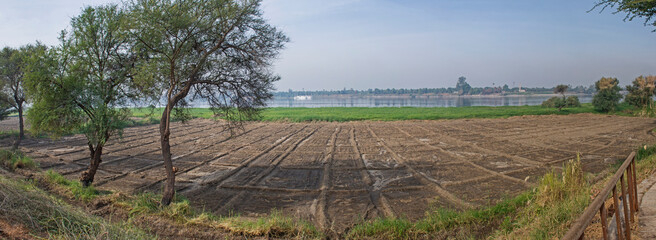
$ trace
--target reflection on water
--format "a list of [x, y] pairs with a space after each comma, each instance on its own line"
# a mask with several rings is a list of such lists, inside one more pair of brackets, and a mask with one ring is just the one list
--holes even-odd
[[[318, 107], [451, 107], [474, 106], [510, 106], [539, 105], [552, 96], [541, 96], [529, 95], [527, 96], [446, 96], [416, 98], [410, 97], [321, 97], [314, 96], [311, 100], [295, 100], [292, 98], [275, 98], [268, 102], [268, 107], [307, 107], [311, 108]], [[592, 100], [592, 95], [578, 96], [581, 103], [590, 103]]]

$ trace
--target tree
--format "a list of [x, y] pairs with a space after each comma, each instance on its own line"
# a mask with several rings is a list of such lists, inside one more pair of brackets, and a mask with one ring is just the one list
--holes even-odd
[[13, 113], [14, 111], [13, 107], [7, 102], [9, 102], [8, 99], [9, 97], [5, 95], [6, 94], [0, 92], [0, 99], [7, 99], [5, 100], [0, 101], [0, 120], [2, 120], [6, 119], [9, 115]]
[[125, 122], [129, 116], [129, 112], [125, 107], [129, 99], [136, 97], [129, 84], [131, 67], [134, 58], [129, 51], [130, 43], [127, 33], [123, 27], [124, 15], [115, 4], [97, 7], [86, 7], [79, 16], [73, 18], [71, 22], [71, 35], [62, 32], [59, 46], [47, 50], [43, 49], [30, 60], [26, 80], [27, 90], [34, 103], [28, 111], [28, 119], [36, 132], [47, 132], [56, 136], [73, 131], [81, 131], [85, 134], [90, 155], [90, 163], [87, 170], [81, 174], [80, 181], [84, 186], [88, 186], [93, 182], [95, 174], [101, 162], [103, 147], [112, 136], [120, 135]]
[[466, 78], [463, 76], [460, 76], [456, 85], [456, 90], [458, 91], [459, 95], [462, 95], [469, 94], [471, 90], [471, 86], [466, 82]]
[[29, 45], [16, 49], [8, 47], [3, 48], [0, 52], [0, 81], [3, 82], [1, 90], [3, 96], [0, 97], [0, 101], [14, 109], [15, 112], [18, 112], [19, 128], [19, 134], [12, 148], [17, 150], [24, 136], [24, 124], [23, 120], [24, 104], [26, 101], [26, 97], [24, 89], [24, 70], [25, 62], [29, 55], [38, 47], [44, 47], [37, 43], [37, 46]]
[[626, 14], [624, 20], [628, 20], [631, 21], [636, 18], [645, 18], [644, 25], [650, 25], [656, 27], [656, 18], [654, 18], [656, 15], [656, 0], [599, 0], [595, 5], [592, 10], [596, 8], [601, 7], [601, 11], [603, 11], [607, 8], [615, 8], [614, 14], [622, 12]]
[[592, 103], [597, 111], [606, 112], [612, 111], [616, 110], [618, 104], [622, 96], [619, 92], [620, 91], [619, 82], [616, 78], [609, 78], [603, 77], [595, 83], [595, 87], [598, 92], [594, 95]]
[[569, 87], [567, 85], [561, 84], [559, 85], [557, 85], [554, 89], [554, 93], [559, 94], [561, 94], [565, 99], [565, 94], [567, 91]]
[[559, 85], [557, 85], [554, 89], [554, 93], [563, 95], [562, 96], [562, 100], [560, 101], [554, 101], [555, 105], [558, 109], [558, 111], [561, 111], [563, 107], [564, 107], [568, 104], [566, 104], [566, 99], [565, 94], [569, 87], [567, 85], [561, 84]]
[[215, 112], [220, 112], [228, 121], [230, 130], [242, 121], [257, 115], [260, 107], [265, 106], [265, 102], [272, 97], [273, 83], [280, 78], [272, 74], [270, 70], [272, 62], [288, 40], [284, 34], [266, 22], [260, 10], [260, 0], [229, 1], [221, 0], [182, 0], [178, 1], [158, 0], [135, 0], [130, 3], [132, 30], [137, 41], [136, 49], [148, 58], [138, 64], [139, 71], [135, 78], [137, 82], [150, 83], [163, 91], [164, 109], [159, 126], [162, 155], [167, 176], [161, 204], [168, 205], [174, 197], [175, 171], [171, 158], [171, 150], [169, 140], [171, 133], [170, 127], [171, 113], [175, 110], [185, 106], [188, 101], [199, 100], [207, 101]]
[[651, 76], [643, 77], [645, 76], [640, 76], [634, 80], [631, 85], [627, 85], [626, 89], [628, 93], [625, 98], [625, 101], [631, 105], [640, 108], [651, 107], [653, 102], [652, 98], [656, 90], [655, 86], [656, 80], [656, 76]]

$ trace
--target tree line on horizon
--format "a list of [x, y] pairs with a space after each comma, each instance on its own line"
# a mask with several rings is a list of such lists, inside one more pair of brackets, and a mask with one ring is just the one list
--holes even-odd
[[[349, 89], [335, 90], [315, 90], [309, 91], [301, 90], [301, 91], [289, 89], [288, 91], [279, 91], [273, 93], [274, 97], [292, 97], [302, 95], [318, 96], [341, 95], [357, 95], [361, 96], [372, 95], [412, 95], [416, 96], [428, 94], [437, 95], [441, 94], [464, 95], [481, 95], [504, 94], [520, 94], [520, 87], [514, 87], [510, 88], [506, 83], [502, 86], [490, 87], [471, 87], [467, 88], [458, 86], [445, 88], [391, 88], [381, 89], [377, 88], [364, 90]], [[522, 94], [552, 94], [555, 88], [539, 87], [522, 87]], [[580, 86], [570, 87], [570, 93], [589, 94], [594, 94], [596, 91], [594, 85], [588, 86]]]

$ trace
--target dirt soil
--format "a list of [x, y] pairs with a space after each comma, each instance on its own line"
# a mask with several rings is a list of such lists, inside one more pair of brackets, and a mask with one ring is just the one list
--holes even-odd
[[[238, 213], [250, 217], [264, 216], [276, 208], [288, 215], [313, 222], [325, 230], [341, 233], [359, 221], [386, 216], [405, 217], [412, 220], [420, 219], [431, 206], [462, 209], [491, 204], [505, 197], [510, 197], [533, 186], [539, 177], [551, 168], [560, 168], [565, 161], [581, 153], [585, 172], [601, 172], [640, 146], [656, 142], [652, 131], [656, 126], [655, 119], [589, 114], [564, 116], [527, 116], [504, 119], [484, 119], [429, 121], [366, 122], [331, 123], [327, 122], [299, 123], [249, 123], [235, 138], [219, 123], [209, 120], [197, 119], [184, 124], [174, 122], [171, 139], [174, 164], [178, 169], [176, 180], [177, 191], [189, 199], [195, 207], [221, 215]], [[165, 175], [160, 153], [159, 134], [155, 125], [125, 129], [122, 138], [113, 140], [106, 146], [102, 164], [93, 184], [101, 189], [118, 190], [129, 193], [160, 190]], [[77, 179], [90, 159], [84, 136], [76, 135], [55, 140], [30, 138], [24, 141], [22, 148], [45, 169], [52, 169], [71, 179]], [[12, 139], [2, 139], [0, 146], [8, 146]]]

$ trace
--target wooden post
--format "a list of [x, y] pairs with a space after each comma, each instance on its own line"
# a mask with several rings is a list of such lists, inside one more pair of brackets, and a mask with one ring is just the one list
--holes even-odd
[[625, 176], [623, 176], [627, 174], [622, 174], [624, 175], [620, 177], [620, 182], [622, 197], [623, 200], [622, 203], [624, 211], [625, 225], [625, 232], [626, 238], [627, 240], [631, 240], [631, 228], [630, 224], [631, 222], [629, 217], [630, 215], [629, 210], [627, 205], [629, 200], [628, 198], [627, 200], [627, 196], [625, 188]]
[[633, 178], [632, 170], [633, 168], [633, 164], [630, 164], [627, 170], [628, 190], [630, 202], [630, 211], [631, 222], [635, 222], [635, 210], [636, 210], [635, 206], [637, 201], [636, 200], [634, 191], [635, 182], [635, 178]]
[[605, 207], [605, 203], [602, 203], [600, 210], [600, 215], [601, 223], [603, 234], [603, 238], [604, 240], [608, 240], [608, 235], [607, 216], [607, 211]]
[[620, 219], [621, 217], [619, 213], [619, 203], [616, 188], [616, 186], [613, 186], [613, 191], [612, 189], [613, 194], [613, 198], [615, 211], [615, 216], [617, 228], [617, 232], [618, 240], [622, 240], [623, 238], [621, 221]]
[[639, 209], [639, 203], [637, 197], [637, 186], [636, 165], [636, 161], [635, 157], [634, 157], [631, 164], [633, 165], [632, 172], [634, 181], [634, 185], [635, 207], [635, 211], [637, 212], [641, 211]]

